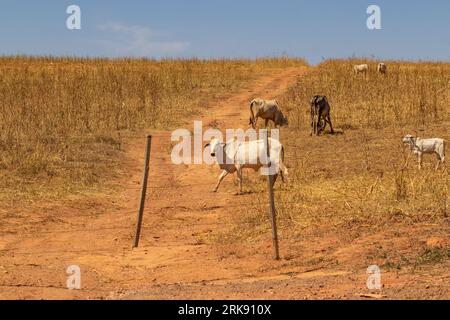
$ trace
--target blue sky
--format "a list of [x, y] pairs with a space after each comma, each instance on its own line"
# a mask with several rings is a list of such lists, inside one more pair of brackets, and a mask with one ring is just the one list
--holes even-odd
[[[114, 57], [127, 56], [166, 57], [257, 57], [287, 54], [291, 56], [304, 57], [314, 64], [325, 58], [360, 56], [374, 56], [380, 58], [442, 60], [450, 61], [450, 0], [415, 1], [397, 0], [316, 0], [312, 1], [296, 0], [170, 0], [160, 1], [130, 0], [124, 1], [92, 0], [0, 0], [0, 54], [103, 56]], [[66, 27], [66, 8], [72, 4], [80, 5], [82, 13], [82, 29], [69, 31]], [[381, 6], [382, 30], [369, 31], [366, 25], [367, 15], [366, 10], [371, 3]]]

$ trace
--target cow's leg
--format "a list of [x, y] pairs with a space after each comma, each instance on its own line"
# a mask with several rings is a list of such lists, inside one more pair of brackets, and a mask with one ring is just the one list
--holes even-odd
[[287, 181], [288, 170], [286, 166], [285, 166], [283, 162], [281, 162], [280, 165], [280, 173], [282, 180], [283, 183], [286, 183]]
[[214, 190], [213, 191], [213, 192], [217, 192], [221, 183], [225, 177], [229, 174], [229, 172], [225, 170], [223, 170], [220, 176], [217, 184]]
[[239, 190], [238, 195], [242, 194], [243, 192], [243, 181], [242, 168], [238, 168], [237, 173], [237, 175], [239, 183]]
[[265, 129], [269, 128], [268, 127], [269, 121], [269, 119], [265, 119]]
[[438, 161], [436, 165], [435, 170], [436, 172], [439, 169], [441, 162], [444, 166], [444, 157], [443, 157], [439, 154], [437, 154]]
[[250, 109], [251, 114], [250, 121], [253, 128], [254, 129], [256, 129], [257, 115], [256, 117], [253, 110], [253, 106], [251, 106]]
[[312, 136], [314, 131], [315, 121], [315, 119], [313, 113], [311, 113], [311, 129], [310, 136]]
[[420, 171], [422, 168], [422, 153], [419, 153], [418, 155], [419, 169]]
[[327, 125], [327, 122], [326, 117], [321, 117], [320, 123], [319, 126], [319, 133], [324, 133]]
[[254, 121], [253, 117], [250, 117], [249, 124], [253, 127], [251, 128], [256, 129], [255, 125], [255, 121]]
[[314, 123], [314, 135], [318, 135], [318, 122], [321, 120], [318, 120], [319, 115], [318, 114], [316, 109], [314, 112], [314, 121], [313, 119]]
[[331, 130], [331, 134], [334, 134], [334, 131], [330, 115], [328, 113], [327, 120], [325, 120], [329, 123]]
[[274, 188], [276, 181], [278, 177], [278, 174], [276, 174], [272, 176], [272, 188]]
[[437, 163], [435, 167], [435, 171], [439, 171], [437, 170], [439, 169], [441, 162], [440, 158], [437, 162]]
[[321, 115], [319, 114], [316, 126], [316, 135], [319, 136], [320, 132], [319, 127], [320, 129]]

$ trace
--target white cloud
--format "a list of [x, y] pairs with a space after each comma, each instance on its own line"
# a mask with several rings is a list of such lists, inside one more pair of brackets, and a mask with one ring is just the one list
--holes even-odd
[[128, 25], [121, 23], [107, 23], [109, 24], [100, 25], [99, 29], [105, 33], [109, 34], [108, 39], [102, 40], [101, 39], [100, 44], [110, 51], [117, 55], [130, 56], [155, 56], [172, 55], [181, 53], [189, 46], [189, 42], [179, 41], [160, 40], [161, 34], [155, 32], [148, 27], [136, 25]]

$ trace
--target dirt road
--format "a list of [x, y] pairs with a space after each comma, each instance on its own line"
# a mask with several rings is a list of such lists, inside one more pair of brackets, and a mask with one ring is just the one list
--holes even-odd
[[[298, 263], [306, 258], [293, 243], [281, 243], [284, 258], [280, 261], [272, 261], [271, 234], [266, 239], [246, 243], [224, 244], [212, 240], [218, 233], [234, 226], [229, 217], [238, 212], [236, 208], [254, 200], [255, 195], [235, 196], [237, 188], [232, 177], [226, 179], [219, 193], [211, 193], [219, 173], [218, 168], [204, 165], [180, 166], [172, 165], [170, 157], [171, 144], [169, 132], [143, 132], [141, 136], [152, 133], [154, 137], [151, 163], [150, 186], [140, 248], [131, 251], [131, 246], [138, 203], [145, 139], [134, 136], [126, 139], [123, 172], [117, 183], [120, 191], [107, 195], [102, 194], [68, 200], [62, 204], [36, 204], [31, 208], [21, 208], [9, 213], [6, 220], [0, 222], [0, 298], [13, 299], [175, 299], [259, 299], [358, 298], [360, 293], [367, 293], [365, 269], [335, 266], [311, 268], [305, 263]], [[221, 129], [248, 127], [248, 101], [258, 96], [272, 98], [282, 93], [299, 76], [307, 72], [307, 68], [290, 68], [265, 76], [251, 83], [247, 88], [227, 99], [211, 105], [200, 119], [206, 127], [213, 125]], [[435, 290], [421, 286], [441, 270], [429, 270], [426, 275], [391, 273], [384, 274], [385, 284], [391, 287], [388, 298], [414, 296], [414, 291], [431, 290], [429, 297], [446, 296], [445, 287], [441, 285]], [[80, 265], [82, 290], [67, 290], [66, 285], [66, 268], [71, 265]], [[323, 243], [310, 243], [316, 255], [329, 239], [324, 239]], [[192, 130], [194, 118], [186, 122], [186, 128]], [[406, 286], [411, 281], [415, 282], [412, 287]], [[437, 280], [445, 282], [448, 277]]]

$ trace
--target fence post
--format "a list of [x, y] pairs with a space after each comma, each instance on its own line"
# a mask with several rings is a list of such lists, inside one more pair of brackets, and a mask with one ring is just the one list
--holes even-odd
[[[271, 218], [272, 232], [272, 237], [274, 253], [274, 260], [280, 260], [279, 249], [276, 218], [276, 212], [274, 196], [274, 176], [269, 173], [268, 178], [269, 201]], [[268, 165], [270, 169], [271, 166], [270, 156], [269, 135], [269, 129], [267, 129], [266, 140], [266, 146], [268, 161]]]
[[150, 134], [147, 138], [146, 148], [145, 155], [145, 163], [143, 176], [141, 193], [140, 204], [137, 223], [136, 228], [134, 241], [133, 248], [137, 248], [139, 245], [140, 236], [142, 224], [145, 205], [147, 190], [148, 179], [150, 162], [151, 147], [152, 141], [152, 137]]

